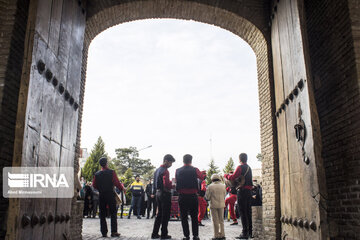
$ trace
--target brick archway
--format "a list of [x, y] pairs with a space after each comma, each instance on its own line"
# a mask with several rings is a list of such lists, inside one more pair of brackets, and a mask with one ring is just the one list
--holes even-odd
[[[261, 141], [263, 154], [264, 200], [262, 226], [266, 239], [280, 239], [279, 208], [280, 199], [276, 125], [274, 115], [274, 97], [272, 65], [270, 45], [270, 29], [275, 28], [274, 19], [278, 17], [286, 18], [286, 11], [279, 12], [279, 4], [290, 1], [268, 0], [68, 0], [57, 1], [47, 0], [38, 1], [14, 0], [0, 2], [0, 163], [0, 167], [18, 166], [40, 158], [45, 161], [49, 155], [44, 151], [35, 153], [33, 147], [46, 149], [51, 139], [57, 139], [51, 143], [56, 147], [52, 152], [54, 159], [60, 160], [62, 150], [67, 153], [66, 164], [78, 166], [75, 153], [79, 154], [81, 127], [82, 105], [77, 105], [75, 110], [59, 91], [60, 87], [54, 87], [37, 68], [37, 60], [42, 60], [53, 75], [64, 84], [76, 103], [83, 103], [86, 70], [87, 50], [92, 39], [99, 33], [109, 27], [125, 22], [139, 19], [158, 18], [168, 18], [189, 19], [218, 26], [230, 31], [247, 41], [253, 49], [257, 57], [261, 123]], [[358, 208], [359, 188], [359, 121], [360, 117], [359, 84], [359, 28], [358, 1], [305, 1], [297, 1], [304, 6], [305, 14], [303, 18], [304, 43], [309, 44], [308, 51], [315, 100], [313, 104], [318, 111], [323, 149], [321, 154], [325, 164], [317, 169], [325, 168], [326, 187], [328, 191], [328, 222], [331, 238], [356, 239], [359, 235], [359, 213], [351, 210]], [[68, 214], [70, 210], [68, 206], [71, 200], [66, 200], [66, 211], [55, 204], [38, 204], [35, 208], [32, 199], [12, 199], [0, 198], [0, 238], [7, 236], [14, 240], [17, 233], [23, 234], [18, 239], [30, 238], [31, 234], [56, 234], [52, 225], [50, 230], [43, 228], [50, 225], [21, 228], [21, 218], [30, 216], [36, 213]], [[59, 233], [71, 233], [73, 239], [81, 239], [81, 208], [77, 207], [82, 202], [72, 199], [72, 216], [70, 222], [56, 225]], [[52, 98], [61, 107], [53, 107], [47, 99], [40, 100], [43, 94]], [[49, 131], [51, 126], [48, 121], [62, 129], [53, 134]], [[28, 113], [35, 114], [32, 119], [38, 124], [29, 125]], [[32, 137], [27, 139], [24, 131], [32, 131]], [[66, 118], [57, 117], [67, 110]], [[286, 28], [281, 27], [282, 33], [286, 35]], [[38, 84], [43, 84], [46, 88], [40, 89]], [[47, 116], [54, 116], [51, 121], [46, 119]], [[85, 44], [83, 44], [86, 24]], [[45, 111], [40, 105], [48, 107]], [[284, 51], [289, 57], [291, 52]], [[66, 136], [63, 142], [62, 136]]]
[[[268, 23], [269, 3], [258, 0], [247, 3], [235, 2], [228, 0], [220, 2], [205, 3], [205, 1], [161, 0], [142, 1], [135, 0], [125, 3], [117, 3], [117, 1], [102, 1], [100, 5], [99, 1], [92, 1], [88, 3], [83, 55], [83, 63], [81, 75], [81, 84], [79, 117], [77, 133], [77, 152], [80, 148], [82, 109], [84, 98], [88, 49], [91, 42], [98, 34], [110, 27], [126, 22], [144, 19], [159, 18], [169, 18], [187, 20], [192, 20], [217, 26], [227, 30], [237, 35], [246, 41], [251, 47], [256, 55], [258, 79], [261, 138], [261, 151], [263, 155], [262, 171], [263, 177], [263, 205], [262, 222], [254, 222], [254, 230], [258, 232], [264, 232], [264, 239], [277, 239], [280, 235], [280, 225], [278, 221], [280, 213], [278, 169], [277, 159], [276, 128], [274, 117], [275, 112], [270, 39], [270, 29]], [[74, 168], [79, 168], [77, 161]]]
[[[280, 11], [281, 4], [290, 1], [268, 0], [87, 0], [38, 1], [14, 0], [0, 1], [0, 166], [4, 167], [31, 164], [36, 159], [42, 159], [44, 164], [56, 162], [46, 162], [49, 153], [37, 149], [49, 150], [48, 143], [54, 147], [51, 153], [53, 159], [60, 160], [63, 151], [69, 157], [63, 158], [65, 164], [78, 167], [77, 157], [80, 147], [82, 104], [72, 108], [74, 102], [83, 104], [86, 70], [87, 50], [92, 39], [106, 28], [128, 21], [152, 18], [168, 18], [189, 19], [218, 26], [234, 33], [249, 43], [257, 57], [261, 123], [261, 141], [263, 154], [264, 200], [262, 225], [265, 235], [263, 239], [280, 239], [279, 175], [276, 125], [274, 115], [273, 65], [270, 47], [271, 29], [276, 29], [274, 22], [277, 17], [287, 18], [287, 11]], [[305, 12], [302, 18], [303, 40], [308, 50], [309, 69], [315, 100], [312, 104], [317, 108], [320, 125], [323, 165], [316, 169], [325, 170], [326, 187], [328, 191], [327, 212], [331, 238], [356, 239], [359, 235], [359, 213], [352, 210], [358, 208], [359, 188], [359, 125], [360, 121], [359, 80], [359, 30], [358, 1], [305, 1], [298, 1]], [[15, 234], [22, 234], [18, 239], [28, 239], [31, 233], [58, 236], [71, 234], [72, 239], [81, 239], [81, 201], [72, 200], [72, 216], [70, 222], [60, 224], [52, 225], [50, 230], [44, 229], [50, 225], [21, 227], [21, 219], [43, 212], [62, 215], [70, 213], [70, 200], [61, 200], [66, 209], [57, 208], [57, 204], [34, 204], [33, 199], [12, 199], [0, 198], [0, 239], [6, 236], [15, 240]], [[51, 83], [50, 79], [45, 79], [45, 72], [38, 71], [37, 66], [40, 59], [57, 80]], [[68, 93], [64, 95], [59, 86], [67, 87]], [[65, 95], [74, 97], [71, 106]], [[287, 60], [295, 54], [285, 51]], [[29, 124], [29, 112], [36, 124]], [[287, 33], [286, 27], [279, 27], [283, 35]], [[51, 126], [55, 126], [59, 131], [51, 132]], [[30, 131], [32, 135], [29, 139], [24, 131]], [[66, 109], [66, 118], [60, 117]], [[53, 98], [51, 102], [42, 95]], [[49, 115], [54, 118], [46, 120]], [[62, 84], [57, 85], [59, 79]]]

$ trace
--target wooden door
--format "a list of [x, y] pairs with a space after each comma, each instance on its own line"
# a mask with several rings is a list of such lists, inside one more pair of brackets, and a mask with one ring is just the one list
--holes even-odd
[[[14, 165], [33, 167], [74, 167], [80, 88], [82, 60], [82, 53], [85, 25], [85, 10], [84, 1], [64, 0], [31, 0], [27, 30], [26, 53], [24, 61], [23, 75], [21, 85], [17, 123], [17, 136], [14, 157]], [[58, 193], [58, 198], [41, 199], [37, 198], [11, 200], [10, 205], [16, 208], [17, 216], [9, 217], [7, 239], [70, 239], [71, 198], [64, 198]]]
[[306, 35], [303, 0], [281, 0], [275, 1], [274, 12], [272, 18], [271, 32], [273, 59], [277, 126], [278, 136], [279, 164], [281, 212], [281, 225], [282, 239], [327, 239], [325, 202], [326, 192], [324, 170], [321, 157], [321, 144], [319, 124], [309, 69], [308, 50], [306, 39]]

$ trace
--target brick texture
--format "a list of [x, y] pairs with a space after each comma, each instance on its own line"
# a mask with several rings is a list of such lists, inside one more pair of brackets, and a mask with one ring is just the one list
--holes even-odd
[[[314, 80], [316, 104], [319, 114], [323, 147], [322, 156], [324, 160], [328, 193], [328, 211], [330, 235], [331, 239], [360, 239], [360, 186], [360, 94], [360, 17], [358, 0], [337, 1], [319, 0], [317, 1], [305, 1], [307, 30], [310, 50], [311, 72]], [[81, 131], [81, 121], [85, 89], [88, 48], [93, 38], [106, 29], [115, 25], [139, 19], [160, 18], [171, 18], [193, 20], [214, 25], [230, 31], [242, 38], [250, 45], [256, 54], [260, 108], [261, 148], [263, 156], [263, 206], [254, 212], [254, 230], [259, 239], [279, 239], [281, 228], [278, 221], [280, 215], [279, 178], [276, 127], [274, 114], [275, 110], [269, 21], [270, 17], [270, 1], [258, 0], [152, 0], [145, 1], [135, 0], [92, 0], [82, 5], [87, 15], [79, 103], [79, 119], [77, 127], [76, 160], [79, 154]], [[12, 166], [14, 134], [24, 47], [24, 41], [28, 15], [29, 1], [23, 0], [0, 0], [0, 167]], [[81, 239], [82, 215], [82, 203], [74, 200], [72, 204], [71, 233], [73, 239]], [[6, 199], [0, 198], [0, 239], [5, 235], [8, 203]], [[74, 164], [76, 173], [79, 167], [77, 160]], [[2, 186], [2, 177], [0, 177], [0, 189]]]
[[253, 206], [252, 209], [252, 216], [253, 222], [252, 220], [253, 226], [253, 230], [255, 230], [253, 234], [253, 235], [255, 238], [256, 239], [264, 239], [263, 224], [262, 220], [263, 212], [262, 206]]
[[[0, 0], [0, 170], [0, 190], [2, 193], [2, 169], [3, 167], [12, 165], [13, 149], [15, 130], [15, 126], [17, 111], [19, 87], [22, 69], [22, 63], [24, 52], [24, 45], [29, 3], [25, 0], [7, 0], [9, 1]], [[6, 228], [6, 221], [8, 205], [8, 200], [0, 196], [0, 239], [5, 236]]]
[[[333, 1], [320, 0], [316, 1], [305, 1], [309, 44], [310, 48], [311, 70], [315, 85], [315, 96], [320, 120], [323, 149], [322, 156], [324, 160], [328, 193], [328, 219], [331, 239], [360, 239], [360, 189], [359, 185], [360, 177], [360, 110], [359, 87], [359, 1]], [[351, 11], [353, 19], [349, 19]], [[355, 55], [355, 48], [358, 54]]]
[[[83, 215], [84, 201], [78, 201], [74, 199], [73, 198], [72, 205], [72, 217], [70, 220], [70, 234], [71, 240], [82, 240], [82, 233], [83, 219]], [[98, 235], [97, 238], [98, 240]]]
[[[274, 118], [274, 96], [271, 55], [269, 18], [270, 8], [270, 1], [255, 0], [247, 1], [232, 1], [228, 0], [216, 1], [199, 0], [191, 1], [163, 0], [141, 1], [134, 0], [126, 1], [95, 0], [87, 3], [87, 21], [85, 35], [83, 57], [82, 84], [80, 98], [80, 106], [83, 106], [83, 101], [86, 76], [87, 50], [92, 40], [98, 34], [110, 27], [122, 23], [140, 19], [159, 18], [171, 18], [193, 20], [214, 25], [230, 31], [242, 38], [251, 46], [255, 53], [257, 58], [258, 86], [259, 90], [261, 139], [261, 149], [263, 156], [263, 188], [264, 204], [261, 214], [257, 214], [258, 218], [254, 230], [255, 234], [264, 239], [276, 239], [280, 237], [280, 226], [278, 220], [280, 215], [278, 169], [276, 137], [276, 128]], [[78, 142], [80, 147], [81, 120], [82, 109], [79, 109]], [[261, 234], [265, 230], [264, 235]]]

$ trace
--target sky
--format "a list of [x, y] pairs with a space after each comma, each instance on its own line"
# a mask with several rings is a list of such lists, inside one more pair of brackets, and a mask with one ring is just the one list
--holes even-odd
[[133, 146], [141, 149], [151, 145], [152, 147], [140, 151], [140, 158], [151, 159], [152, 164], [158, 167], [161, 163], [164, 155], [170, 153], [175, 157], [176, 161], [170, 169], [170, 173], [182, 165], [183, 154], [191, 154], [193, 158], [193, 165], [202, 170], [207, 168], [212, 157], [221, 170], [231, 156], [237, 165], [239, 153], [244, 152], [248, 154], [249, 164], [254, 168], [260, 168], [261, 164], [257, 161], [256, 156], [260, 151], [260, 131], [259, 108], [256, 65], [256, 57], [249, 45], [238, 36], [218, 27], [193, 21], [162, 19], [154, 19], [129, 22], [112, 27], [98, 35], [92, 42], [89, 49], [83, 117], [81, 146], [90, 152], [99, 136], [103, 138], [107, 153], [112, 157], [116, 156], [115, 149]]

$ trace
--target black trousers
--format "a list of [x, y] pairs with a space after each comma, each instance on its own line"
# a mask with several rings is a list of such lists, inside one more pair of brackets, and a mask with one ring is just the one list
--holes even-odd
[[151, 209], [153, 209], [152, 217], [153, 216], [157, 215], [156, 214], [156, 210], [157, 204], [156, 205], [156, 200], [155, 196], [154, 198], [149, 197], [147, 201], [147, 217], [149, 217]]
[[97, 199], [93, 199], [92, 204], [93, 206], [92, 207], [91, 214], [92, 212], [92, 217], [95, 218], [97, 213], [99, 202], [99, 200]]
[[103, 193], [100, 193], [99, 196], [100, 219], [100, 229], [102, 234], [104, 235], [108, 232], [106, 220], [107, 209], [106, 207], [108, 204], [111, 220], [111, 231], [112, 233], [117, 232], [117, 225], [116, 206], [115, 193], [113, 192], [107, 192]]
[[251, 194], [251, 190], [247, 189], [241, 189], [240, 191], [239, 189], [237, 196], [237, 200], [240, 212], [241, 221], [243, 228], [242, 232], [246, 235], [248, 234], [252, 234], [252, 216], [251, 203], [252, 199]]
[[134, 211], [134, 215], [139, 216], [141, 215], [141, 207], [142, 201], [141, 196], [132, 196], [131, 206], [129, 211], [129, 215], [127, 216], [131, 216], [132, 209]]
[[158, 213], [155, 219], [152, 235], [157, 235], [159, 231], [161, 224], [161, 236], [167, 236], [168, 234], [168, 223], [170, 218], [171, 202], [171, 193], [169, 192], [161, 191], [157, 191], [156, 194], [156, 200], [158, 208]]
[[124, 206], [123, 202], [120, 207], [121, 211], [120, 217], [122, 218], [123, 216]]
[[92, 200], [87, 197], [86, 197], [84, 201], [84, 205], [83, 216], [86, 217], [84, 216], [89, 217], [87, 216], [91, 215], [92, 205], [91, 207], [91, 202]]
[[188, 214], [190, 214], [192, 225], [192, 232], [194, 237], [198, 237], [198, 227], [199, 229], [198, 222], [198, 198], [197, 194], [180, 194], [179, 197], [179, 204], [180, 210], [181, 220], [183, 231], [185, 237], [189, 237], [190, 235], [188, 220]]

